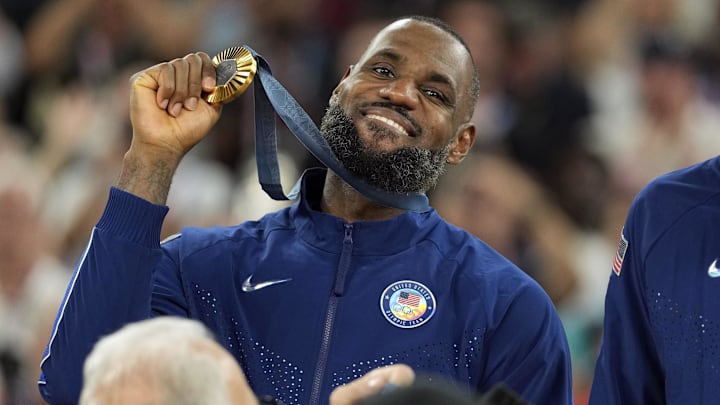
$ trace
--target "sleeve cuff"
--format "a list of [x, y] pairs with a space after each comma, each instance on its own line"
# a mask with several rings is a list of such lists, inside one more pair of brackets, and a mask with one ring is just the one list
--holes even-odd
[[167, 206], [155, 204], [115, 187], [111, 187], [108, 200], [103, 213], [96, 226], [100, 230], [151, 248], [156, 248], [160, 246], [160, 239], [163, 221], [169, 209]]

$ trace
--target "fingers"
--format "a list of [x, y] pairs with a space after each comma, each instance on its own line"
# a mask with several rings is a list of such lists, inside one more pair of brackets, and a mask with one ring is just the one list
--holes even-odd
[[330, 400], [330, 405], [352, 405], [361, 400], [378, 393], [389, 384], [395, 386], [406, 386], [413, 383], [415, 376], [414, 372], [409, 366], [402, 364], [397, 364], [389, 366], [383, 367], [372, 370], [360, 378], [345, 385], [338, 387], [331, 393]]
[[216, 85], [216, 74], [215, 69], [210, 58], [205, 52], [201, 52], [196, 55], [201, 59], [202, 89], [203, 91], [208, 92], [212, 91]]
[[157, 87], [156, 101], [159, 107], [166, 110], [171, 116], [178, 117], [184, 109], [192, 111], [196, 109], [201, 97], [202, 92], [213, 88], [215, 84], [215, 70], [208, 55], [203, 52], [198, 52], [157, 65], [147, 71], [148, 75], [155, 76]]

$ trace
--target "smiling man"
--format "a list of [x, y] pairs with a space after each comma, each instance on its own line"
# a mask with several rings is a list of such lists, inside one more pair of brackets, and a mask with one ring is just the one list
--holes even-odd
[[[344, 79], [334, 91], [329, 108], [323, 120], [321, 130], [336, 156], [349, 170], [382, 189], [395, 192], [426, 192], [435, 185], [446, 163], [458, 164], [467, 153], [474, 142], [475, 130], [470, 120], [477, 97], [478, 85], [474, 65], [463, 43], [451, 33], [417, 29], [420, 25], [417, 20], [401, 20], [389, 26], [383, 35], [376, 37], [357, 64], [349, 68]], [[414, 32], [412, 41], [407, 40], [408, 32]]]
[[[172, 176], [183, 155], [205, 137], [221, 113], [221, 107], [204, 103], [200, 94], [213, 89], [216, 76], [208, 56], [201, 52], [145, 69], [133, 77], [131, 98], [132, 144], [125, 156], [122, 171], [73, 278], [42, 363], [41, 392], [51, 404], [74, 403], [82, 385], [81, 363], [98, 337], [130, 322], [158, 315], [190, 317], [205, 323], [240, 363], [255, 394], [270, 394], [292, 404], [327, 404], [331, 390], [379, 366], [405, 362], [420, 378], [444, 378], [481, 393], [501, 382], [535, 404], [572, 404], [569, 354], [565, 334], [552, 303], [537, 283], [483, 242], [440, 218], [435, 211], [409, 212], [379, 204], [355, 190], [332, 171], [316, 168], [304, 174], [299, 202], [255, 221], [224, 228], [188, 228], [171, 240], [160, 244], [159, 238]], [[377, 188], [395, 192], [424, 192], [433, 187], [446, 164], [459, 164], [471, 148], [475, 135], [471, 117], [479, 83], [472, 59], [461, 38], [441, 21], [420, 17], [397, 20], [378, 33], [356, 65], [350, 67], [332, 95], [320, 129], [333, 152], [349, 171]]]

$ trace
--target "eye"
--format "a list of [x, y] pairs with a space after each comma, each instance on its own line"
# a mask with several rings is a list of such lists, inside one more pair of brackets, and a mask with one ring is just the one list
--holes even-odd
[[373, 72], [374, 72], [382, 76], [389, 77], [394, 77], [394, 75], [392, 71], [388, 68], [383, 66], [377, 66], [372, 68]]
[[426, 88], [422, 90], [426, 97], [437, 101], [445, 105], [451, 106], [450, 105], [452, 104], [448, 99], [445, 94], [433, 88]]
[[427, 96], [433, 98], [444, 99], [443, 95], [439, 92], [433, 89], [425, 89], [424, 92]]

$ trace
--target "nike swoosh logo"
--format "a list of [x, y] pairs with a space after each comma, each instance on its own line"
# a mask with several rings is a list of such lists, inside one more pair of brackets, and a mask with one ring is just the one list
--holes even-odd
[[715, 259], [709, 267], [708, 270], [708, 274], [711, 278], [715, 278], [720, 277], [720, 269], [718, 269], [717, 264], [718, 259]]
[[243, 283], [241, 288], [243, 292], [251, 292], [259, 290], [270, 286], [287, 282], [293, 280], [289, 278], [288, 279], [284, 279], [270, 280], [253, 284], [251, 280], [254, 275], [250, 275]]

